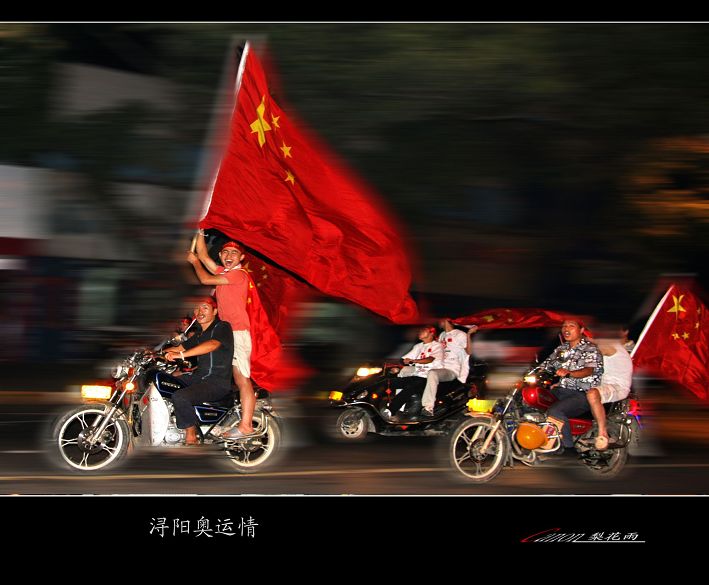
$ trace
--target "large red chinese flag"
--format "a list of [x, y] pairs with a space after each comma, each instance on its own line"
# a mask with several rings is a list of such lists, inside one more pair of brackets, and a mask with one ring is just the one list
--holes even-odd
[[673, 284], [655, 309], [631, 354], [636, 367], [643, 366], [684, 386], [700, 398], [709, 399], [709, 316], [707, 309], [698, 296], [687, 287]]
[[417, 317], [417, 307], [408, 292], [411, 281], [409, 261], [395, 221], [371, 192], [301, 128], [296, 128], [271, 97], [264, 71], [247, 42], [240, 64], [235, 106], [231, 121], [230, 136], [200, 227], [217, 229], [262, 254], [274, 263], [299, 276], [324, 293], [354, 302], [397, 323], [414, 322]]
[[300, 292], [299, 282], [282, 271], [248, 253], [242, 264], [242, 268], [249, 276], [249, 288], [247, 293], [246, 308], [250, 323], [250, 333], [252, 340], [251, 367], [251, 378], [261, 386], [272, 391], [294, 388], [309, 373], [306, 367], [284, 351], [281, 340], [287, 330], [287, 307], [297, 300]]
[[564, 314], [537, 308], [498, 308], [482, 311], [471, 315], [458, 318], [452, 321], [457, 324], [467, 326], [477, 325], [481, 329], [524, 328], [532, 328], [560, 326], [566, 318]]

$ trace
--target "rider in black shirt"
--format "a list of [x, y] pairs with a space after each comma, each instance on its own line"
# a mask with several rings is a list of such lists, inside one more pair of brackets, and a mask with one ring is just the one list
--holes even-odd
[[205, 297], [200, 299], [195, 308], [195, 318], [202, 328], [202, 333], [189, 338], [181, 345], [166, 351], [166, 360], [171, 361], [178, 357], [182, 359], [194, 356], [198, 357], [198, 366], [194, 372], [189, 386], [174, 393], [173, 400], [178, 428], [185, 429], [185, 443], [191, 445], [199, 443], [196, 433], [198, 420], [193, 406], [202, 402], [219, 400], [231, 394], [232, 361], [233, 351], [233, 337], [230, 324], [220, 320], [217, 315], [218, 309], [214, 297]]

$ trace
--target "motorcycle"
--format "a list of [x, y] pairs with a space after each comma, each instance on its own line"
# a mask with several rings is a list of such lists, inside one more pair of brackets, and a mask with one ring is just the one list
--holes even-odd
[[397, 385], [402, 379], [397, 376], [403, 366], [398, 363], [385, 363], [380, 367], [361, 367], [343, 390], [336, 390], [329, 393], [330, 407], [343, 409], [335, 424], [335, 437], [349, 441], [362, 441], [371, 433], [387, 436], [415, 436], [444, 435], [452, 430], [465, 410], [469, 399], [483, 394], [486, 386], [487, 366], [483, 361], [472, 364], [466, 384], [456, 380], [439, 383], [433, 417], [419, 417], [421, 403], [420, 394], [414, 394], [405, 407], [404, 413], [407, 420], [392, 421], [381, 413], [397, 393]]
[[[563, 448], [559, 429], [547, 417], [545, 411], [557, 400], [550, 390], [556, 380], [551, 375], [536, 368], [528, 373], [505, 398], [496, 401], [492, 406], [485, 404], [482, 409], [471, 403], [465, 418], [452, 433], [448, 451], [448, 458], [452, 468], [473, 482], [481, 483], [490, 481], [497, 476], [505, 465], [512, 467], [516, 460], [529, 466], [535, 466]], [[628, 455], [628, 447], [638, 426], [636, 400], [628, 398], [606, 405], [608, 431], [611, 442], [606, 450], [595, 449], [597, 426], [592, 417], [569, 418], [570, 425], [578, 460], [591, 478], [610, 479], [617, 477], [624, 468]]]
[[[185, 380], [193, 369], [192, 364], [186, 360], [167, 361], [161, 350], [169, 343], [169, 339], [155, 348], [137, 351], [113, 368], [111, 383], [83, 385], [81, 391], [83, 404], [60, 415], [53, 428], [51, 439], [53, 458], [63, 467], [75, 472], [86, 473], [100, 472], [116, 466], [124, 459], [130, 448], [168, 447], [185, 448], [185, 431], [176, 427], [172, 394], [189, 384]], [[249, 473], [257, 471], [273, 459], [281, 443], [281, 428], [268, 391], [254, 385], [257, 400], [253, 419], [254, 433], [244, 438], [229, 441], [219, 437], [220, 433], [238, 424], [242, 416], [238, 391], [217, 402], [207, 402], [194, 406], [199, 421], [197, 432], [203, 444], [215, 446], [225, 456], [234, 472]]]

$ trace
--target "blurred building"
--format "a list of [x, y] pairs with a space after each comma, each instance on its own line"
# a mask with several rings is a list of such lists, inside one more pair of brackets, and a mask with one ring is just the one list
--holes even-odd
[[[13, 361], [43, 358], [53, 361], [84, 358], [99, 353], [111, 337], [144, 328], [165, 319], [172, 305], [176, 318], [183, 277], [171, 278], [175, 234], [181, 232], [184, 206], [192, 198], [189, 186], [197, 162], [157, 169], [153, 166], [115, 165], [111, 172], [114, 179], [99, 188], [82, 169], [81, 161], [47, 144], [38, 158], [39, 167], [0, 164], [0, 276], [1, 336], [9, 342], [9, 351], [2, 351], [0, 359]], [[50, 115], [59, 121], [114, 111], [132, 103], [159, 113], [176, 109], [178, 88], [156, 77], [80, 63], [57, 63], [54, 70]], [[164, 131], [165, 125], [145, 126], [146, 136]]]

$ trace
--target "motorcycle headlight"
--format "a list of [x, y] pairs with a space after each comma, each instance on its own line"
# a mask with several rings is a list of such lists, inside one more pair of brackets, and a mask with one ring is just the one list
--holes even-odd
[[362, 367], [357, 370], [356, 375], [358, 377], [365, 377], [379, 373], [382, 371], [382, 367], [376, 367], [372, 368], [366, 367]]
[[531, 374], [524, 376], [524, 382], [530, 384], [535, 384], [537, 383], [537, 379], [536, 375], [532, 374]]
[[81, 385], [81, 396], [85, 399], [96, 400], [94, 399], [103, 400], [109, 400], [111, 396], [113, 389], [111, 386], [99, 385]]

